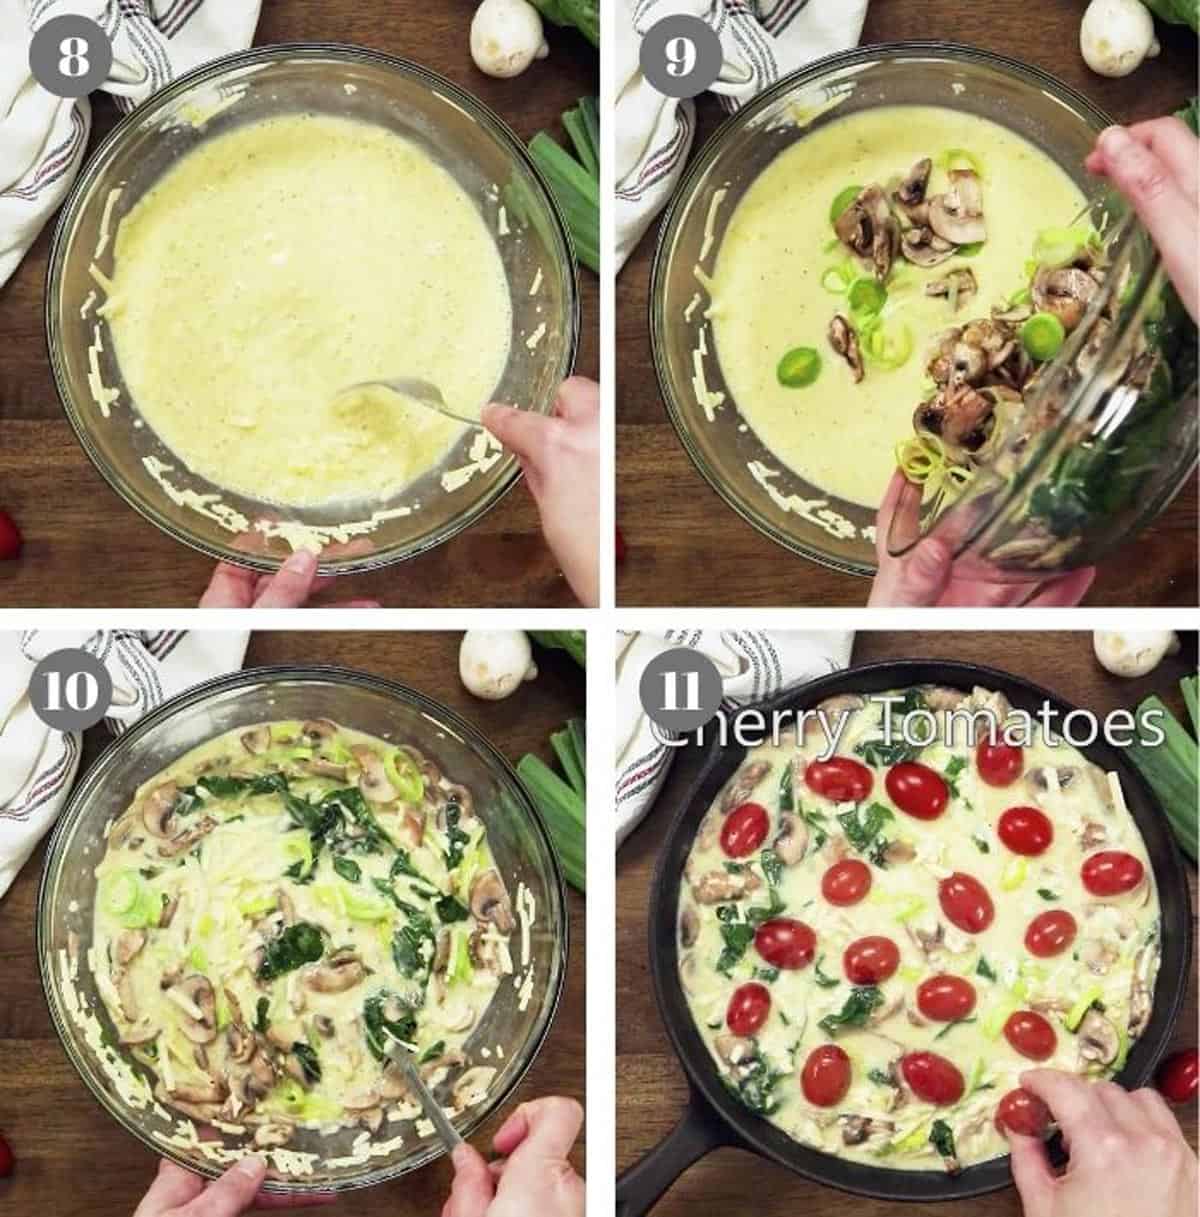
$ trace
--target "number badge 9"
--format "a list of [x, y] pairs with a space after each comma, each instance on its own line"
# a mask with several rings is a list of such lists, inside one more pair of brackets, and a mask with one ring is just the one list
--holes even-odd
[[710, 26], [697, 17], [679, 15], [664, 18], [649, 29], [643, 36], [640, 51], [640, 67], [647, 81], [662, 95], [678, 99], [692, 98], [708, 89], [719, 76], [723, 60], [723, 52], [719, 38]]

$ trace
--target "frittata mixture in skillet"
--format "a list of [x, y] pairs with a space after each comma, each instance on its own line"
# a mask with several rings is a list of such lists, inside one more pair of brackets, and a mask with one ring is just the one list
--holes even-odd
[[1003, 694], [924, 687], [900, 691], [891, 721], [924, 707], [937, 713], [938, 737], [923, 748], [905, 741], [898, 730], [883, 742], [881, 697], [838, 696], [822, 704], [833, 729], [844, 714], [846, 727], [831, 758], [825, 729], [810, 719], [803, 735], [753, 749], [702, 822], [686, 866], [678, 926], [681, 979], [694, 1017], [726, 1084], [747, 1106], [802, 1143], [848, 1158], [893, 1168], [956, 1170], [1008, 1152], [1001, 1126], [1035, 1135], [1045, 1133], [1050, 1113], [1017, 1083], [1020, 1072], [1040, 1065], [1104, 1078], [1117, 1072], [1149, 1019], [1159, 959], [1159, 903], [1144, 845], [1113, 774], [1105, 774], [1064, 741], [1050, 742], [1038, 726], [1029, 747], [1012, 745], [982, 729], [970, 747], [965, 710], [989, 710], [1000, 723], [1012, 712]]
[[412, 747], [396, 746], [323, 720], [266, 723], [220, 736], [194, 750], [139, 789], [132, 805], [112, 826], [98, 876], [91, 958], [100, 990], [121, 1042], [157, 1075], [155, 1098], [189, 1118], [251, 1132], [258, 1147], [286, 1145], [299, 1126], [328, 1129], [359, 1123], [375, 1133], [385, 1121], [417, 1119], [421, 1109], [384, 1053], [393, 1035], [409, 1045], [438, 1096], [458, 1111], [483, 1100], [497, 1067], [467, 1060], [463, 1049], [505, 975], [515, 973], [508, 942], [519, 921], [532, 916], [523, 887], [514, 911], [469, 792]]

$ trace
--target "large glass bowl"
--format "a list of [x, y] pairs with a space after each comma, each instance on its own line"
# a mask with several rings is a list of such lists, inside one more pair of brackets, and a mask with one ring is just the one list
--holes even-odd
[[[371, 569], [420, 554], [466, 528], [498, 501], [521, 474], [511, 453], [454, 490], [442, 490], [441, 473], [464, 466], [478, 429], [470, 427], [441, 464], [390, 500], [289, 509], [227, 491], [194, 474], [144, 425], [125, 385], [104, 320], [84, 304], [96, 287], [89, 267], [111, 276], [113, 241], [96, 257], [102, 232], [115, 230], [124, 214], [189, 150], [238, 126], [288, 112], [326, 113], [382, 126], [417, 143], [449, 172], [479, 208], [492, 232], [509, 230], [498, 245], [510, 286], [513, 325], [509, 361], [493, 397], [546, 414], [575, 360], [580, 318], [572, 243], [553, 197], [517, 137], [491, 110], [453, 84], [419, 65], [359, 47], [306, 44], [264, 47], [218, 59], [182, 77], [149, 99], [118, 125], [81, 173], [58, 223], [48, 268], [46, 318], [49, 352], [60, 399], [83, 448], [112, 487], [135, 509], [172, 536], [212, 556], [263, 571], [274, 571], [292, 550], [288, 526], [298, 524], [322, 546], [321, 570], [329, 575]], [[105, 420], [88, 383], [93, 371], [121, 396]], [[464, 360], [471, 358], [471, 335], [448, 334], [445, 341], [460, 344]], [[146, 460], [170, 467], [157, 481]], [[369, 531], [356, 526], [375, 515], [379, 518]], [[544, 324], [543, 336], [531, 346], [529, 339]]]
[[[1112, 121], [1081, 95], [1037, 68], [988, 52], [947, 43], [915, 42], [872, 46], [828, 57], [783, 79], [730, 118], [706, 144], [695, 159], [662, 226], [652, 274], [650, 316], [652, 346], [662, 397], [685, 449], [708, 482], [744, 519], [786, 548], [840, 571], [868, 575], [875, 571], [875, 511], [834, 497], [792, 472], [765, 447], [743, 419], [723, 377], [704, 314], [710, 298], [704, 283], [716, 264], [730, 216], [747, 188], [778, 154], [823, 125], [856, 112], [892, 105], [935, 105], [975, 114], [1012, 129], [1057, 162], [1089, 196], [1096, 187], [1083, 165], [1097, 134]], [[1078, 551], [1081, 560], [1093, 561], [1166, 504], [1196, 462], [1194, 409], [1174, 411], [1154, 488], [1132, 497], [1143, 510], [1092, 520], [1089, 544]], [[1120, 230], [1127, 209], [1117, 196], [1104, 195], [1093, 208], [1093, 220], [1112, 234]], [[699, 360], [709, 392], [725, 394], [725, 402], [708, 416], [695, 388]], [[1133, 267], [1139, 282], [1156, 271], [1153, 248], [1141, 241]], [[1010, 498], [998, 495], [979, 507], [987, 518], [1013, 508]], [[1038, 481], [1072, 438], [1066, 438], [1029, 476]], [[768, 487], [750, 471], [750, 464], [772, 471]], [[1032, 577], [1010, 561], [1002, 577]], [[915, 541], [910, 537], [892, 537], [896, 550]]]
[[[121, 1096], [100, 1056], [115, 1051], [116, 1033], [87, 965], [96, 887], [94, 871], [105, 850], [107, 825], [127, 807], [137, 787], [191, 748], [227, 730], [264, 721], [326, 717], [393, 742], [411, 744], [472, 791], [499, 868], [512, 894], [524, 882], [535, 900], [536, 916], [531, 937], [532, 995], [524, 1009], [515, 985], [503, 983], [464, 1048], [469, 1063], [480, 1063], [474, 1048], [501, 1045], [505, 1055], [490, 1054], [486, 1063], [500, 1067], [485, 1100], [453, 1120], [465, 1137], [510, 1095], [531, 1064], [547, 1034], [559, 1000], [565, 974], [568, 927], [561, 874], [544, 825], [506, 761], [473, 728], [449, 710], [406, 686], [361, 673], [332, 667], [256, 668], [202, 684], [165, 704], [112, 742], [79, 782], [61, 816], [50, 844], [39, 894], [37, 921], [38, 956], [45, 993], [56, 1030], [75, 1069], [106, 1111], [156, 1153], [205, 1176], [215, 1177], [223, 1167], [202, 1153], [168, 1140], [180, 1118], [165, 1119], [156, 1105], [137, 1106]], [[380, 1140], [401, 1133], [405, 1143], [391, 1153], [354, 1166], [326, 1166], [329, 1160], [347, 1156], [361, 1128], [347, 1128], [331, 1134], [299, 1129], [288, 1148], [320, 1154], [312, 1175], [268, 1178], [268, 1191], [348, 1190], [380, 1183], [421, 1167], [445, 1152], [436, 1134], [421, 1136], [412, 1124], [390, 1125], [381, 1129]], [[87, 1036], [64, 1002], [64, 985], [72, 985], [83, 1008], [96, 1016], [100, 1031]], [[217, 1144], [228, 1150], [251, 1152], [250, 1137], [210, 1130]], [[80, 959], [76, 981], [69, 978], [71, 954]]]

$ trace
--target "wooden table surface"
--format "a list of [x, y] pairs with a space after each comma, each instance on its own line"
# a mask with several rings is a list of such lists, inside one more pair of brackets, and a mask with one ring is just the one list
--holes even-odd
[[[15, 517], [26, 541], [20, 562], [0, 564], [0, 604], [12, 606], [186, 606], [195, 604], [211, 575], [212, 561], [169, 538], [123, 503], [96, 472], [76, 440], [59, 404], [46, 356], [43, 322], [43, 289], [53, 222], [49, 223], [0, 296], [0, 506]], [[354, 43], [409, 58], [435, 69], [494, 108], [525, 141], [541, 128], [560, 135], [559, 116], [583, 95], [598, 91], [597, 54], [576, 32], [547, 27], [550, 57], [516, 80], [494, 80], [477, 71], [469, 57], [468, 30], [475, 0], [434, 0], [423, 4], [345, 0], [265, 0], [255, 44], [327, 40]], [[328, 598], [373, 597], [390, 606], [574, 606], [575, 600], [543, 542], [533, 501], [521, 484], [475, 526], [425, 556], [388, 570], [339, 580]], [[581, 267], [582, 337], [576, 371], [598, 378], [598, 279]], [[107, 97], [93, 98], [92, 150], [114, 125], [117, 112]]]
[[[647, 936], [649, 890], [655, 861], [677, 800], [684, 796], [698, 766], [691, 750], [675, 763], [650, 819], [632, 834], [617, 856], [616, 933], [617, 959], [617, 1167], [624, 1171], [672, 1130], [683, 1111], [688, 1094], [684, 1075], [661, 1024], [649, 974]], [[1195, 671], [1196, 643], [1193, 635], [1186, 656], [1166, 660], [1151, 676], [1127, 682], [1106, 674], [1093, 659], [1090, 633], [871, 633], [858, 634], [852, 656], [853, 664], [904, 658], [954, 659], [989, 664], [1032, 679], [1075, 704], [1100, 714], [1134, 705], [1151, 692], [1159, 692], [1175, 713], [1185, 713], [1176, 682], [1190, 669]], [[968, 1202], [902, 1206], [851, 1196], [806, 1181], [777, 1165], [728, 1147], [717, 1151], [687, 1170], [654, 1210], [654, 1217], [690, 1217], [697, 1212], [722, 1213], [734, 1217], [899, 1217], [1022, 1217], [1018, 1196], [1013, 1188]], [[1197, 978], [1195, 959], [1191, 961], [1187, 995], [1172, 1045], [1176, 1048], [1196, 1046]], [[1190, 1144], [1198, 1145], [1194, 1106], [1189, 1120], [1183, 1107], [1177, 1110]], [[1196, 871], [1188, 866], [1193, 908], [1197, 896]]]
[[[45, 849], [39, 848], [0, 904], [0, 1125], [18, 1160], [13, 1178], [0, 1182], [0, 1212], [23, 1217], [129, 1217], [157, 1169], [155, 1157], [106, 1115], [86, 1090], [56, 1038], [41, 990], [34, 944], [36, 896]], [[457, 674], [458, 633], [293, 633], [253, 635], [246, 666], [302, 661], [345, 665], [408, 683], [464, 715], [512, 762], [528, 751], [551, 761], [548, 734], [585, 707], [585, 681], [579, 668], [562, 653], [538, 652], [539, 677], [503, 703], [481, 703], [464, 691]], [[585, 902], [575, 891], [568, 892], [570, 945], [568, 972], [562, 1002], [543, 1049], [511, 1101], [471, 1139], [488, 1156], [490, 1137], [518, 1101], [559, 1093], [583, 1099], [585, 1079]], [[362, 1192], [325, 1211], [365, 1217], [426, 1217], [441, 1210], [452, 1174], [444, 1159], [393, 1184]], [[94, 758], [109, 736], [101, 727], [85, 736], [84, 766]], [[584, 1142], [581, 1137], [573, 1157], [578, 1170], [584, 1170]]]
[[[854, 605], [866, 603], [868, 580], [831, 571], [790, 554], [743, 521], [715, 493], [691, 463], [667, 417], [654, 372], [647, 326], [647, 301], [657, 222], [647, 233], [616, 281], [616, 340], [620, 358], [617, 380], [617, 520], [626, 541], [627, 557], [618, 571], [617, 598], [622, 605]], [[1088, 71], [1077, 48], [1083, 0], [991, 0], [987, 3], [963, 3], [959, 0], [871, 0], [863, 36], [864, 44], [937, 37], [1001, 52], [1053, 72], [1124, 123], [1172, 112], [1196, 92], [1196, 37], [1180, 27], [1159, 28], [1164, 53], [1124, 80], [1105, 80]], [[1088, 604], [1197, 604], [1197, 481], [1194, 477], [1166, 512], [1133, 544], [1107, 561], [1087, 599]], [[701, 100], [694, 151], [715, 131], [724, 114], [710, 95]]]

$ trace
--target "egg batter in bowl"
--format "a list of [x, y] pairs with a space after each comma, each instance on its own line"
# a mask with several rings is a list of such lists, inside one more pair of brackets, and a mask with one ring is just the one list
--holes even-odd
[[104, 308], [121, 375], [139, 414], [178, 459], [214, 485], [259, 500], [293, 508], [386, 500], [442, 462], [464, 430], [463, 425], [384, 391], [343, 395], [344, 387], [365, 380], [413, 376], [434, 383], [454, 411], [474, 417], [499, 384], [508, 360], [513, 322], [509, 286], [494, 235], [465, 189], [419, 145], [380, 126], [324, 114], [290, 113], [240, 125], [189, 150], [125, 215], [116, 231], [111, 285]]

